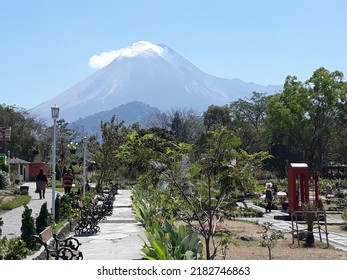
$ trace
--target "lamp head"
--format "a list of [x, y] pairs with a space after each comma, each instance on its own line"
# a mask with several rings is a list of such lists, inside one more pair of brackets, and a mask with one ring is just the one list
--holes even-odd
[[53, 119], [57, 119], [59, 116], [59, 109], [60, 109], [57, 105], [53, 105], [55, 106], [51, 107], [51, 115]]

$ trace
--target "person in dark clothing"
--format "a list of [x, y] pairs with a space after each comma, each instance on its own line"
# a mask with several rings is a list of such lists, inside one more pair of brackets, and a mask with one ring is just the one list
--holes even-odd
[[266, 183], [265, 199], [267, 203], [266, 208], [265, 207], [266, 212], [271, 212], [273, 200], [272, 185], [272, 183]]
[[45, 198], [45, 192], [48, 182], [47, 176], [44, 173], [42, 167], [36, 177], [36, 192], [39, 193], [39, 199]]

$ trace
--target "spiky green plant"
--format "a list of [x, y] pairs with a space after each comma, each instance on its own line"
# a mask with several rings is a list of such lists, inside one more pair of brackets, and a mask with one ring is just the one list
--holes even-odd
[[181, 225], [177, 228], [165, 220], [164, 224], [157, 228], [152, 228], [152, 230], [145, 232], [148, 243], [146, 241], [144, 246], [141, 250], [143, 253], [144, 258], [151, 260], [196, 260], [203, 259], [202, 250], [203, 250], [203, 246], [199, 238], [199, 234], [191, 229], [190, 227]]
[[146, 228], [154, 226], [158, 224], [158, 220], [156, 216], [156, 208], [145, 200], [146, 199], [142, 199], [140, 200], [134, 201], [133, 205], [133, 209], [135, 214], [136, 219]]

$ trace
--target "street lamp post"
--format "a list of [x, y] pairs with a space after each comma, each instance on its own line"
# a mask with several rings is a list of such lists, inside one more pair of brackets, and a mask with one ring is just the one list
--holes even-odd
[[9, 180], [11, 183], [11, 171], [10, 156], [10, 150], [7, 151], [8, 157], [9, 163], [8, 164], [8, 168]]
[[87, 138], [86, 135], [83, 139], [83, 198], [85, 198], [85, 193], [86, 189], [85, 191], [86, 185], [86, 158], [87, 142]]
[[56, 169], [55, 171], [56, 163], [56, 122], [59, 116], [59, 108], [57, 105], [53, 105], [55, 106], [51, 107], [51, 116], [53, 119], [53, 139], [52, 158], [52, 169], [51, 167], [52, 173], [52, 214], [52, 221], [54, 224], [55, 218], [55, 199], [56, 179]]

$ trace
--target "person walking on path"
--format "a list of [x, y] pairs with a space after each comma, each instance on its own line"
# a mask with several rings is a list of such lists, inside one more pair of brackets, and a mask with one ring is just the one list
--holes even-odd
[[39, 199], [45, 198], [45, 194], [46, 188], [48, 184], [48, 180], [46, 174], [45, 175], [42, 168], [40, 168], [38, 175], [36, 177], [36, 191], [39, 195]]
[[63, 185], [64, 191], [66, 195], [70, 195], [72, 186], [73, 184], [74, 176], [71, 170], [72, 169], [68, 169], [66, 173], [64, 174], [63, 179]]
[[265, 199], [267, 203], [266, 208], [265, 207], [266, 212], [271, 212], [273, 200], [272, 185], [272, 183], [266, 183], [266, 186]]

